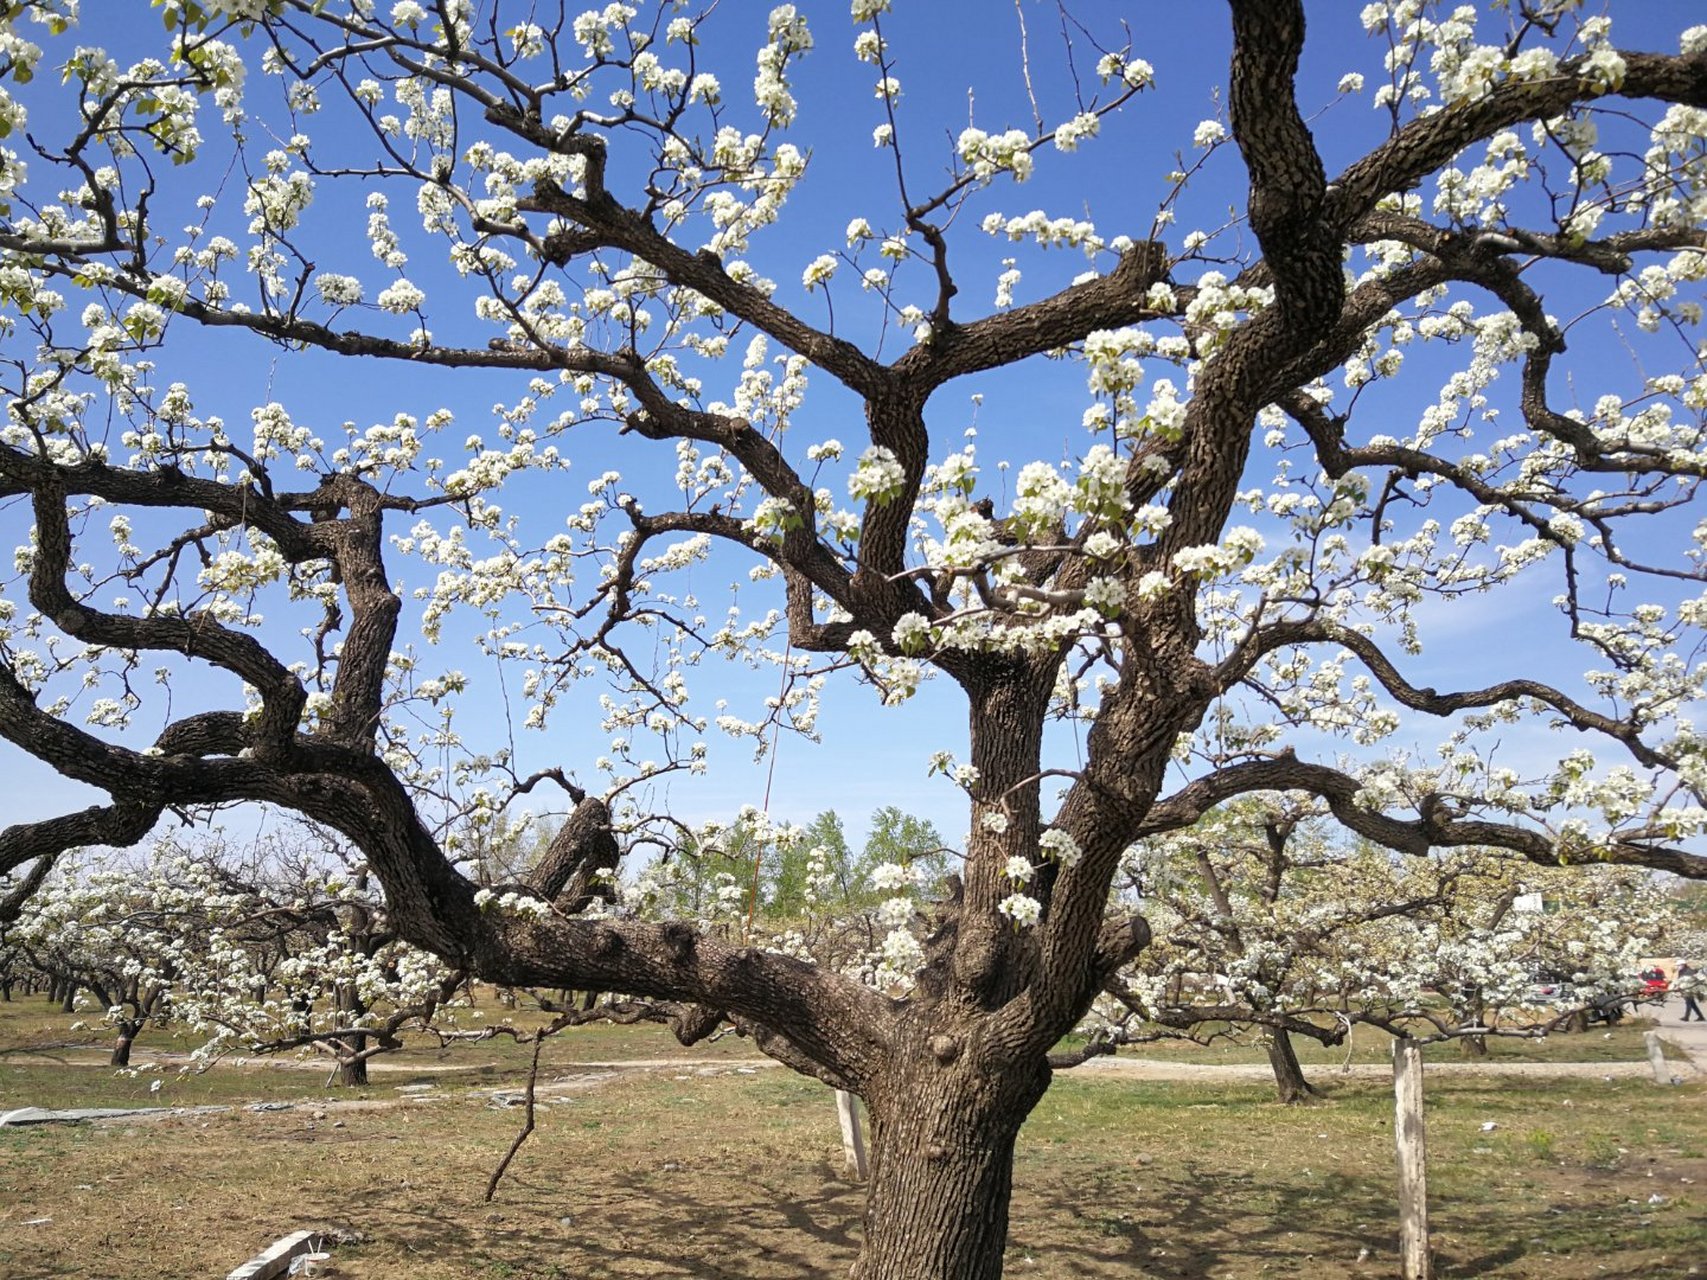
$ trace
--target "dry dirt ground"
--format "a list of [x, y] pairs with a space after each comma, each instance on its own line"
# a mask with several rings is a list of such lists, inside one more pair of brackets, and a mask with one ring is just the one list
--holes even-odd
[[[337, 1248], [337, 1276], [552, 1280], [597, 1276], [806, 1277], [843, 1275], [856, 1250], [861, 1192], [844, 1178], [829, 1092], [796, 1076], [730, 1061], [671, 1061], [563, 1074], [540, 1107], [539, 1127], [490, 1205], [481, 1199], [487, 1176], [519, 1126], [520, 1111], [493, 1106], [489, 1090], [440, 1085], [403, 1100], [383, 1082], [362, 1107], [332, 1107], [326, 1094], [288, 1110], [0, 1131], [0, 1276], [137, 1278], [220, 1275], [275, 1237], [300, 1227], [337, 1227], [362, 1239]], [[1107, 1076], [1058, 1082], [1021, 1136], [1009, 1276], [1238, 1280], [1256, 1276], [1383, 1277], [1393, 1273], [1389, 1092], [1381, 1082], [1320, 1076], [1333, 1096], [1308, 1109], [1275, 1106], [1266, 1087], [1229, 1079], [1186, 1083]], [[1435, 1073], [1429, 1089], [1433, 1222], [1442, 1278], [1481, 1276], [1545, 1280], [1658, 1280], [1707, 1273], [1707, 1085], [1614, 1078], [1598, 1070], [1537, 1081], [1487, 1073]]]

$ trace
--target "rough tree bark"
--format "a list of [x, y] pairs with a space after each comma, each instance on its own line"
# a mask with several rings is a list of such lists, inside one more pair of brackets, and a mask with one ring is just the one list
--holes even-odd
[[1001, 1275], [1007, 1237], [1014, 1145], [1021, 1125], [1049, 1086], [1050, 1070], [1041, 1053], [1020, 1061], [988, 1059], [994, 1045], [979, 1042], [978, 1019], [967, 1019], [956, 1031], [940, 1030], [920, 1044], [911, 1035], [894, 1071], [868, 1099], [871, 1117], [872, 1174], [863, 1221], [863, 1245], [853, 1280], [915, 1280], [954, 1277], [958, 1280], [993, 1280]]
[[1309, 1083], [1304, 1074], [1289, 1033], [1283, 1029], [1275, 1028], [1265, 1035], [1265, 1050], [1275, 1078], [1279, 1100], [1288, 1105], [1306, 1102], [1321, 1095], [1319, 1089]]
[[[341, 1033], [332, 1037], [339, 1047], [338, 1084], [343, 1087], [360, 1088], [369, 1084], [368, 1061], [363, 1054], [368, 1038], [364, 1032], [354, 1031]], [[366, 1005], [348, 984], [339, 984], [334, 994], [335, 1006], [341, 1016], [339, 1021], [354, 1021], [369, 1012]]]

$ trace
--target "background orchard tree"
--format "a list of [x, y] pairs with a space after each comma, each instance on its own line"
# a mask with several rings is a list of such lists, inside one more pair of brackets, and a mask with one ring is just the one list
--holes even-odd
[[58, 979], [67, 1012], [79, 1011], [115, 1029], [111, 1065], [128, 1067], [134, 1040], [150, 1023], [163, 1026], [179, 1014], [173, 997], [187, 974], [196, 971], [221, 923], [242, 916], [246, 904], [205, 865], [190, 860], [168, 843], [136, 859], [112, 852], [66, 858], [27, 903], [10, 933], [34, 967]]
[[1641, 993], [1641, 964], [1682, 921], [1675, 905], [1651, 874], [1633, 868], [1544, 868], [1500, 850], [1455, 849], [1426, 858], [1401, 858], [1380, 847], [1336, 837], [1306, 797], [1252, 796], [1209, 815], [1194, 827], [1137, 845], [1128, 854], [1129, 890], [1143, 906], [1156, 938], [1110, 985], [1086, 1027], [1094, 1042], [1114, 1046], [1173, 1034], [1195, 1038], [1260, 1033], [1283, 1101], [1301, 1102], [1313, 1093], [1290, 1042], [1295, 1034], [1337, 1045], [1359, 1024], [1421, 1039], [1453, 1038], [1472, 1052], [1484, 1052], [1487, 1035], [1541, 1036], [1628, 1007]]
[[1662, 944], [1662, 954], [1686, 960], [1699, 972], [1707, 968], [1701, 961], [1701, 957], [1707, 957], [1707, 892], [1703, 892], [1703, 886], [1690, 881], [1679, 881], [1671, 885], [1672, 916]]
[[[1207, 86], [1176, 83], [1126, 43], [1115, 7], [1088, 3], [1046, 57], [1035, 29], [1001, 67], [973, 65], [972, 122], [919, 119], [902, 94], [970, 23], [938, 6], [868, 1], [771, 9], [615, 3], [574, 16], [460, 1], [167, 0], [103, 52], [69, 0], [5, 8], [0, 304], [5, 310], [0, 488], [19, 551], [0, 611], [0, 737], [108, 799], [0, 830], [0, 872], [30, 878], [71, 847], [136, 844], [165, 813], [267, 802], [334, 828], [366, 858], [400, 938], [495, 983], [617, 991], [668, 1003], [686, 1040], [733, 1020], [776, 1057], [867, 1100], [874, 1158], [858, 1277], [998, 1275], [1016, 1130], [1050, 1083], [1050, 1049], [1151, 935], [1140, 915], [1108, 908], [1123, 850], [1254, 790], [1308, 792], [1357, 836], [1404, 853], [1495, 846], [1547, 865], [1611, 862], [1702, 876], [1701, 565], [1690, 509], [1704, 470], [1698, 284], [1707, 271], [1707, 28], [1647, 30], [1635, 41], [1572, 3], [1326, 6], [1310, 38], [1352, 63], [1330, 83], [1300, 83], [1305, 7], [1296, 0], [1230, 0], [1225, 28], [1192, 11], [1191, 38], [1227, 49], [1224, 110], [1194, 126]], [[964, 862], [938, 902], [890, 929], [890, 972], [870, 980], [681, 921], [647, 921], [592, 890], [646, 804], [709, 767], [708, 734], [816, 733], [825, 691], [853, 676], [902, 704], [931, 676], [965, 695], [964, 729], [921, 718], [966, 799]], [[498, 821], [542, 776], [482, 713], [508, 703], [517, 728], [563, 733], [597, 690], [604, 749], [545, 766], [582, 793], [548, 857], [520, 884], [482, 889], [456, 862], [460, 826]], [[487, 399], [349, 422], [313, 393], [331, 354], [406, 402], [442, 367]], [[1448, 624], [1498, 590], [1527, 601], [1536, 639], [1477, 651], [1473, 670], [1428, 665]], [[738, 708], [693, 681], [720, 654], [776, 673], [777, 692]], [[987, 394], [986, 415], [1037, 381], [1056, 390], [973, 442], [958, 397]], [[281, 379], [260, 395], [219, 378], [238, 351], [277, 356]], [[876, 148], [864, 159], [812, 142], [863, 109]], [[758, 581], [706, 606], [705, 576], [743, 559]], [[563, 498], [568, 455], [596, 474], [580, 503]], [[1144, 148], [1177, 134], [1176, 162]]]
[[364, 862], [333, 833], [305, 826], [259, 841], [239, 854], [222, 839], [177, 846], [224, 890], [228, 904], [223, 919], [204, 925], [205, 944], [188, 953], [170, 993], [175, 1014], [188, 1031], [206, 1038], [196, 1051], [201, 1062], [229, 1053], [270, 1054], [310, 1049], [331, 1059], [338, 1084], [365, 1087], [371, 1058], [402, 1049], [404, 1031], [451, 1031], [464, 977], [399, 938]]
[[1334, 841], [1312, 797], [1258, 796], [1244, 798], [1207, 816], [1189, 829], [1137, 844], [1127, 854], [1122, 877], [1134, 902], [1141, 903], [1155, 936], [1133, 965], [1116, 976], [1090, 1022], [1094, 1039], [1112, 1046], [1173, 1033], [1195, 1037], [1259, 1031], [1282, 1102], [1301, 1102], [1316, 1092], [1304, 1077], [1291, 1036], [1308, 1036], [1327, 1046], [1343, 1043], [1363, 1005], [1354, 999], [1377, 983], [1387, 956], [1366, 951], [1377, 923], [1404, 916], [1400, 929], [1447, 906], [1458, 878], [1476, 859], [1412, 859], [1398, 864], [1386, 850]]
[[30, 961], [22, 946], [15, 937], [15, 927], [0, 923], [0, 1001], [11, 1002], [16, 991], [26, 994], [33, 994], [42, 975]]
[[1392, 973], [1383, 999], [1369, 1000], [1363, 1018], [1396, 1034], [1458, 1038], [1471, 1052], [1482, 1052], [1487, 1035], [1526, 1035], [1586, 1027], [1589, 1017], [1613, 1017], [1635, 1006], [1645, 994], [1640, 976], [1645, 958], [1653, 956], [1677, 921], [1673, 905], [1652, 878], [1626, 868], [1606, 867], [1572, 872], [1521, 865], [1497, 855], [1463, 878], [1449, 909], [1418, 921], [1416, 929], [1392, 928], [1383, 943]]
[[214, 832], [204, 837], [162, 836], [142, 856], [92, 852], [60, 860], [44, 886], [26, 902], [6, 938], [36, 970], [56, 978], [67, 1008], [115, 1028], [114, 1066], [127, 1066], [136, 1037], [150, 1024], [176, 1028], [192, 1042], [196, 1066], [232, 1052], [249, 1055], [312, 1049], [328, 1057], [341, 1084], [365, 1085], [369, 1059], [401, 1048], [405, 1029], [455, 1034], [460, 978], [427, 953], [410, 948], [390, 931], [383, 902], [372, 890], [364, 867], [350, 862], [335, 840], [270, 837], [243, 849]]

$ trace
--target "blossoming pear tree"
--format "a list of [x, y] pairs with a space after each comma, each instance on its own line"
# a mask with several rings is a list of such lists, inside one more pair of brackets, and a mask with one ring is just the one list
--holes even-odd
[[[1703, 423], [1699, 282], [1707, 272], [1707, 27], [1628, 36], [1567, 0], [1312, 7], [1297, 0], [1237, 0], [1178, 19], [1226, 49], [1224, 109], [1193, 128], [1207, 86], [1176, 81], [1125, 42], [1114, 6], [1088, 5], [1047, 58], [1034, 30], [949, 129], [913, 114], [903, 83], [954, 74], [929, 26], [959, 21], [907, 0], [748, 7], [618, 1], [582, 12], [448, 0], [171, 0], [127, 9], [111, 43], [74, 0], [24, 0], [0, 15], [0, 310], [5, 326], [0, 494], [19, 549], [0, 607], [0, 738], [107, 799], [0, 830], [9, 901], [70, 848], [137, 843], [166, 812], [269, 803], [338, 830], [366, 859], [401, 938], [494, 983], [614, 991], [671, 1003], [684, 1039], [732, 1021], [776, 1058], [866, 1099], [873, 1163], [857, 1277], [980, 1277], [1001, 1273], [1015, 1133], [1050, 1084], [1052, 1048], [1152, 935], [1140, 913], [1110, 902], [1123, 851], [1255, 790], [1309, 793], [1350, 833], [1403, 853], [1492, 846], [1547, 865], [1619, 864], [1703, 877], [1700, 734]], [[856, 677], [901, 704], [930, 676], [965, 699], [937, 767], [966, 791], [965, 860], [927, 919], [896, 909], [882, 978], [626, 910], [598, 891], [623, 853], [611, 816], [648, 784], [705, 770], [709, 735], [816, 729], [822, 694]], [[553, 769], [576, 807], [526, 879], [481, 893], [451, 842], [471, 821], [494, 822]], [[592, 686], [607, 749], [530, 772], [503, 728], [479, 743], [480, 711], [510, 701], [518, 730], [567, 731]], [[1043, 428], [969, 444], [960, 396], [1013, 397], [1047, 383]], [[693, 681], [720, 654], [781, 669], [778, 693], [743, 709]], [[1444, 627], [1516, 598], [1525, 625], [1442, 667]], [[321, 398], [335, 356], [341, 377], [396, 404], [365, 427]], [[867, 111], [870, 159], [813, 148], [814, 133]], [[754, 569], [728, 613], [702, 603], [706, 576], [742, 558]], [[410, 404], [448, 370], [492, 411]], [[503, 692], [437, 659], [437, 641], [475, 646]], [[789, 235], [823, 199], [845, 205], [846, 233]], [[1348, 62], [1343, 79], [1300, 78], [1315, 44]], [[278, 361], [279, 380], [227, 378], [243, 351]], [[1142, 144], [1177, 132], [1177, 159], [1150, 173]], [[566, 464], [595, 471], [582, 502], [565, 498]]]
[[263, 848], [240, 851], [218, 836], [190, 841], [166, 834], [137, 856], [111, 852], [63, 858], [7, 929], [7, 940], [36, 968], [84, 992], [76, 1001], [79, 1011], [92, 1000], [117, 1035], [111, 1063], [128, 1067], [135, 1038], [150, 1024], [175, 1029], [193, 1051], [185, 1069], [196, 1069], [223, 1055], [315, 1050], [331, 1058], [334, 1074], [346, 1085], [366, 1084], [368, 1059], [401, 1048], [405, 1029], [455, 1034], [459, 979], [430, 954], [409, 947], [389, 931], [385, 911], [360, 868], [351, 872], [324, 858], [304, 858], [296, 844], [268, 839]]
[[[72, 998], [73, 1012], [98, 1007], [98, 1020], [116, 1032], [109, 1064], [128, 1068], [135, 1039], [150, 1024], [164, 1025], [171, 1016], [170, 992], [180, 972], [186, 946], [184, 935], [177, 927], [176, 893], [146, 870], [97, 859], [77, 866], [68, 859], [55, 880], [32, 896], [9, 935], [36, 969], [55, 975], [81, 993]], [[195, 897], [210, 886], [194, 882], [184, 887]]]
[[207, 920], [202, 929], [203, 943], [186, 957], [170, 994], [175, 1020], [201, 1042], [194, 1051], [198, 1065], [223, 1056], [313, 1051], [333, 1062], [331, 1076], [346, 1087], [366, 1086], [370, 1059], [403, 1048], [402, 1032], [452, 1029], [457, 1006], [464, 1005], [462, 975], [398, 938], [365, 865], [329, 833], [308, 828], [257, 841], [238, 857], [229, 843], [216, 837], [190, 846], [169, 837], [160, 844], [182, 850], [173, 865], [186, 860], [223, 885], [230, 905], [221, 919]]
[[1368, 842], [1337, 840], [1309, 799], [1272, 795], [1247, 797], [1209, 815], [1193, 827], [1143, 842], [1128, 852], [1126, 877], [1155, 934], [1152, 944], [1112, 982], [1086, 1022], [1093, 1044], [1107, 1047], [1182, 1034], [1193, 1039], [1258, 1032], [1268, 1054], [1281, 1101], [1301, 1102], [1313, 1093], [1292, 1046], [1294, 1035], [1337, 1046], [1359, 1024], [1423, 1040], [1454, 1038], [1471, 1053], [1484, 1052], [1487, 1035], [1540, 1036], [1564, 1029], [1586, 1012], [1621, 1010], [1640, 995], [1641, 964], [1682, 921], [1675, 904], [1652, 875], [1633, 867], [1548, 868], [1503, 851], [1467, 848], [1402, 859]]

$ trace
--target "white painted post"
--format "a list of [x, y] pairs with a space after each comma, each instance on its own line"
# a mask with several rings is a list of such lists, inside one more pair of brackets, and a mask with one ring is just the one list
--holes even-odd
[[1423, 1103], [1423, 1067], [1419, 1042], [1408, 1036], [1394, 1039], [1395, 1139], [1399, 1179], [1401, 1280], [1431, 1280], [1428, 1235], [1426, 1176], [1426, 1145]]
[[868, 1179], [868, 1165], [858, 1099], [848, 1091], [836, 1090], [836, 1104], [845, 1156], [845, 1169], [862, 1181]]
[[314, 1251], [317, 1234], [303, 1229], [276, 1241], [260, 1254], [228, 1274], [227, 1280], [274, 1280], [285, 1275], [294, 1259]]
[[1667, 1085], [1673, 1084], [1673, 1075], [1671, 1069], [1664, 1056], [1664, 1052], [1660, 1042], [1660, 1034], [1654, 1031], [1648, 1031], [1644, 1035], [1648, 1058], [1656, 1083]]

